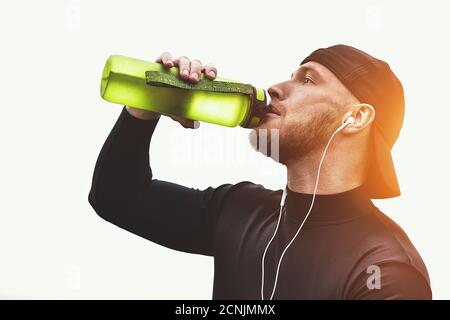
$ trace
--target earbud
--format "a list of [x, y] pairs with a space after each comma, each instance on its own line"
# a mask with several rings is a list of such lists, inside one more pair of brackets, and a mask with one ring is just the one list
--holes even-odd
[[356, 121], [354, 117], [352, 116], [350, 116], [346, 119], [344, 124], [347, 125], [351, 124], [351, 125], [355, 124]]

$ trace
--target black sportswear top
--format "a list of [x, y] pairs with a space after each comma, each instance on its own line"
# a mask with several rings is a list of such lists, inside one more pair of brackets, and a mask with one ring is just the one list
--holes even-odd
[[[151, 241], [172, 249], [214, 257], [214, 276], [213, 299], [261, 299], [261, 260], [263, 252], [275, 229], [278, 219], [282, 190], [270, 190], [261, 185], [246, 181], [235, 184], [226, 184], [201, 190], [155, 179], [149, 164], [149, 144], [158, 120], [141, 120], [130, 115], [124, 108], [101, 150], [96, 164], [88, 200], [99, 216], [120, 227]], [[360, 187], [343, 193], [316, 196], [314, 207], [302, 230], [283, 258], [274, 299], [432, 299], [428, 273], [422, 259], [405, 233], [398, 225], [377, 209]], [[311, 203], [312, 195], [293, 192], [288, 188], [285, 208], [277, 235], [268, 249], [265, 261], [265, 299], [269, 298], [273, 287], [277, 264], [283, 250], [294, 235], [306, 214]]]

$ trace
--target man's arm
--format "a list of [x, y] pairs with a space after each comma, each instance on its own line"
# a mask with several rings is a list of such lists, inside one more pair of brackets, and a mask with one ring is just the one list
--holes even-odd
[[207, 255], [213, 255], [213, 244], [214, 222], [223, 197], [231, 185], [227, 184], [214, 188], [210, 187], [204, 190], [199, 190], [168, 182], [153, 179], [152, 171], [149, 163], [149, 145], [159, 117], [147, 120], [139, 119], [131, 115], [124, 107], [119, 117], [101, 150], [95, 168], [88, 200], [99, 216], [116, 225], [131, 232], [154, 242], [170, 248], [182, 251]]

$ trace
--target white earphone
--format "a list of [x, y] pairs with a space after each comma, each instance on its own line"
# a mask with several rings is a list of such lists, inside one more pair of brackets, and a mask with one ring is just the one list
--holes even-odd
[[[319, 180], [320, 172], [321, 167], [326, 153], [329, 146], [332, 140], [336, 134], [348, 125], [353, 125], [356, 123], [356, 119], [352, 116], [349, 116], [345, 121], [332, 135], [327, 144], [325, 148], [319, 164], [313, 195], [311, 204], [307, 213], [296, 233], [292, 239], [283, 251], [279, 260], [276, 272], [275, 278], [274, 285], [270, 298], [272, 300], [276, 288], [278, 277], [279, 271], [283, 257], [287, 250], [296, 238], [302, 228], [308, 217], [313, 207], [317, 190]], [[285, 187], [281, 199], [280, 204], [280, 208], [278, 221], [273, 235], [269, 241], [264, 251], [261, 264], [262, 271], [261, 292], [261, 300], [264, 300], [264, 262], [266, 253], [271, 243], [275, 237], [279, 227], [282, 215], [282, 210], [284, 206], [287, 194], [287, 187]]]
[[350, 124], [352, 125], [356, 123], [356, 119], [352, 116], [349, 116], [344, 123], [344, 124], [348, 125], [346, 124]]

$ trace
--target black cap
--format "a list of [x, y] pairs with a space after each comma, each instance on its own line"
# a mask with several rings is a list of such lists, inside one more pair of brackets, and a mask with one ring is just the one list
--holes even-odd
[[360, 102], [372, 105], [375, 110], [375, 118], [372, 128], [372, 150], [369, 167], [369, 171], [365, 181], [364, 186], [371, 198], [388, 198], [400, 195], [400, 190], [391, 154], [391, 150], [398, 136], [403, 123], [404, 115], [404, 96], [402, 84], [392, 71], [387, 63], [353, 47], [339, 44], [328, 48], [321, 48], [316, 50], [303, 60], [301, 64], [311, 61], [317, 62], [329, 69]]

